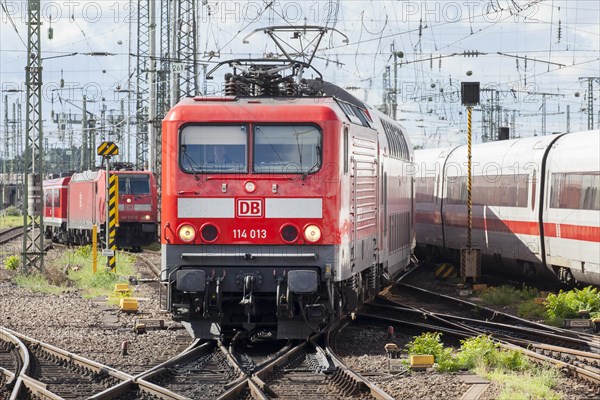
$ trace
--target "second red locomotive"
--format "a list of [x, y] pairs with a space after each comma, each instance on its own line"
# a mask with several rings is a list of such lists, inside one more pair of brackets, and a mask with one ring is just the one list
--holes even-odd
[[[92, 242], [92, 225], [96, 225], [102, 239], [106, 218], [106, 170], [80, 172], [68, 177], [45, 180], [43, 184], [44, 196], [44, 221], [46, 237], [61, 243], [87, 244]], [[138, 250], [142, 246], [148, 245], [157, 241], [157, 190], [155, 178], [149, 171], [129, 171], [119, 170], [110, 172], [118, 176], [119, 186], [118, 194], [119, 213], [116, 243], [118, 247]]]

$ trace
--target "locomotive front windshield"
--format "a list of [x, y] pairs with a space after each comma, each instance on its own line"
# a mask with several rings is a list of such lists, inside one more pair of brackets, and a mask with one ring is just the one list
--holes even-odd
[[181, 131], [179, 161], [183, 171], [191, 173], [224, 173], [247, 172], [247, 127], [243, 125], [191, 125], [184, 127]]
[[150, 180], [148, 175], [140, 174], [118, 174], [119, 190], [119, 195], [146, 195], [150, 194]]
[[181, 129], [179, 160], [182, 170], [189, 173], [231, 173], [248, 172], [248, 134], [250, 127], [253, 133], [252, 164], [252, 173], [284, 173], [305, 174], [314, 173], [320, 169], [322, 162], [322, 154], [321, 150], [322, 132], [314, 125], [287, 125], [265, 124], [252, 126], [240, 125], [188, 125]]
[[310, 173], [315, 172], [320, 168], [322, 161], [321, 154], [321, 131], [313, 125], [254, 125], [253, 171], [259, 173]]

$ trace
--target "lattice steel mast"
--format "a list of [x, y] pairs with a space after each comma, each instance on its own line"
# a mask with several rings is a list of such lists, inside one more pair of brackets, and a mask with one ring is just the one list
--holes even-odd
[[28, 0], [28, 42], [26, 74], [26, 127], [25, 132], [26, 136], [24, 157], [25, 157], [23, 202], [23, 235], [22, 258], [23, 268], [27, 272], [34, 268], [42, 272], [44, 265], [44, 244], [42, 206], [43, 155], [41, 153], [43, 147], [42, 112], [42, 81], [40, 0]]
[[173, 5], [175, 2], [171, 0], [161, 0], [159, 22], [160, 26], [159, 41], [160, 67], [156, 61], [153, 61], [152, 72], [155, 75], [153, 81], [156, 88], [155, 99], [152, 99], [154, 108], [149, 122], [151, 135], [150, 134], [151, 158], [149, 168], [155, 173], [157, 183], [159, 196], [161, 192], [162, 152], [162, 140], [161, 121], [171, 106], [170, 99], [170, 70], [171, 66], [170, 59], [172, 53], [171, 44], [171, 29], [174, 23], [173, 12]]
[[148, 148], [148, 116], [149, 94], [148, 77], [147, 77], [149, 62], [149, 35], [150, 23], [149, 18], [150, 2], [155, 0], [139, 0], [138, 5], [137, 32], [137, 64], [136, 73], [137, 77], [136, 86], [136, 154], [135, 163], [138, 169], [143, 169], [146, 167]]
[[180, 98], [194, 96], [199, 94], [198, 75], [197, 27], [197, 21], [196, 0], [181, 0], [176, 2], [177, 13], [175, 17], [175, 27], [173, 33], [176, 44], [175, 48], [177, 52], [174, 58], [179, 65], [178, 72], [172, 71], [174, 75], [174, 88], [172, 88], [175, 95], [171, 98], [174, 105]]
[[600, 82], [600, 77], [580, 77], [579, 80], [587, 80], [588, 84], [587, 95], [587, 125], [587, 129], [590, 130], [594, 129], [594, 106], [593, 99], [594, 95], [593, 90], [593, 85], [594, 81]]

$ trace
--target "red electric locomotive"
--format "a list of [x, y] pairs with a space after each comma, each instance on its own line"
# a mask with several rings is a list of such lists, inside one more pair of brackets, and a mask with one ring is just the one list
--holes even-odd
[[213, 338], [241, 328], [263, 335], [267, 332], [278, 338], [302, 338], [340, 315], [353, 311], [366, 298], [375, 294], [408, 266], [413, 245], [413, 179], [407, 175], [413, 164], [412, 148], [401, 127], [389, 118], [338, 87], [320, 80], [301, 80], [298, 73], [309, 66], [301, 62], [275, 63], [271, 60], [235, 60], [227, 62], [236, 69], [226, 76], [227, 91], [225, 97], [196, 97], [183, 100], [171, 109], [163, 121], [161, 237], [162, 253], [162, 279], [168, 290], [169, 309], [195, 337]]
[[[46, 237], [61, 243], [91, 244], [93, 224], [97, 225], [101, 238], [106, 219], [106, 170], [78, 172], [71, 177], [46, 180], [43, 185], [45, 198], [44, 215]], [[119, 223], [116, 236], [116, 243], [118, 247], [137, 250], [142, 246], [157, 242], [157, 189], [154, 175], [147, 171], [127, 171], [120, 170], [110, 172], [118, 176], [119, 186]]]

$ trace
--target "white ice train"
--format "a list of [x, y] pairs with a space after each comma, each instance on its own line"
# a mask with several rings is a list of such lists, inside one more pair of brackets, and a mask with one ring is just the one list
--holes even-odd
[[[473, 180], [472, 193], [472, 238], [473, 246], [482, 248], [483, 266], [492, 265], [523, 275], [534, 275], [567, 283], [578, 282], [600, 286], [600, 129], [581, 132], [510, 140], [474, 145], [472, 149]], [[420, 150], [415, 152], [417, 168], [416, 179], [416, 222], [417, 244], [431, 252], [439, 252], [456, 256], [467, 241], [467, 146], [458, 146], [453, 148]]]

